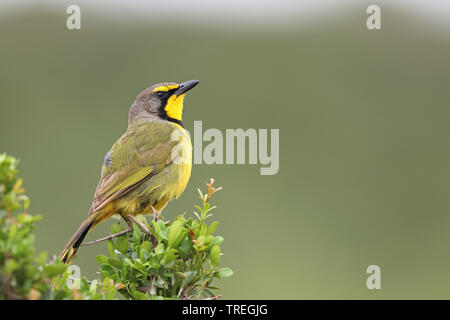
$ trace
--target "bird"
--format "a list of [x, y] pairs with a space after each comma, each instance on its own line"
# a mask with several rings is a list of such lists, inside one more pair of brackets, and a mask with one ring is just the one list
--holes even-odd
[[[132, 230], [132, 221], [140, 223], [135, 217], [139, 214], [160, 213], [171, 199], [177, 198], [182, 194], [186, 187], [191, 174], [192, 160], [192, 145], [189, 135], [185, 129], [182, 120], [184, 94], [199, 84], [199, 80], [190, 80], [182, 83], [166, 82], [152, 85], [139, 94], [129, 109], [128, 126], [125, 132], [105, 155], [102, 167], [100, 180], [96, 189], [88, 215], [67, 243], [59, 256], [64, 263], [68, 263], [72, 259], [89, 231], [97, 225], [113, 216], [120, 216], [127, 224], [129, 228], [119, 233], [123, 234]], [[103, 240], [119, 235], [117, 234], [103, 238]]]

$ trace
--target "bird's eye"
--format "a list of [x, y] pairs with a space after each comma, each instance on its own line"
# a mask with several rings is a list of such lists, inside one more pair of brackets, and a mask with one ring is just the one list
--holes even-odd
[[165, 92], [160, 92], [162, 91], [156, 93], [156, 95], [160, 98], [164, 98], [166, 94]]

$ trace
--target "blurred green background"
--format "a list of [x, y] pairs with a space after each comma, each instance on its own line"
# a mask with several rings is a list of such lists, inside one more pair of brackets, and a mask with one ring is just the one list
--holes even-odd
[[[31, 203], [31, 213], [45, 215], [36, 232], [37, 249], [57, 254], [87, 214], [97, 184], [104, 155], [126, 128], [128, 109], [138, 93], [154, 82], [200, 79], [201, 83], [185, 100], [184, 123], [192, 132], [194, 120], [203, 120], [203, 128], [280, 128], [280, 171], [274, 176], [259, 176], [259, 165], [194, 165], [189, 186], [180, 199], [169, 204], [163, 213], [170, 218], [185, 211], [191, 213], [198, 200], [196, 189], [212, 176], [223, 189], [214, 199], [216, 206], [215, 219], [220, 221], [217, 233], [224, 236], [222, 264], [233, 268], [235, 275], [221, 282], [224, 297], [230, 299], [334, 299], [450, 298], [450, 196], [450, 89], [450, 34], [400, 7], [382, 6], [382, 31], [368, 31], [365, 24], [367, 3], [363, 2], [332, 14], [318, 15], [306, 24], [225, 26], [214, 23], [193, 23], [176, 16], [144, 20], [123, 17], [118, 21], [82, 6], [82, 30], [70, 31], [65, 28], [67, 3], [49, 7], [25, 7], [0, 14], [0, 150], [21, 158], [20, 168]], [[83, 248], [75, 262], [87, 277], [94, 277], [97, 266], [94, 256], [106, 251], [105, 243]], [[381, 290], [368, 290], [366, 268], [373, 264], [379, 265], [382, 271]], [[95, 229], [87, 238], [91, 240], [107, 234], [111, 221]]]

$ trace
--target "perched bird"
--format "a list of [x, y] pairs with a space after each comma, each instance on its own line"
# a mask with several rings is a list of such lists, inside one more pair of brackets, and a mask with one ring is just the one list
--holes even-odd
[[185, 93], [197, 85], [199, 80], [191, 80], [180, 84], [174, 83], [162, 83], [153, 85], [139, 94], [129, 110], [128, 128], [125, 132], [106, 154], [102, 168], [101, 178], [96, 190], [88, 216], [68, 242], [60, 255], [62, 261], [67, 262], [75, 253], [88, 232], [99, 223], [115, 215], [122, 217], [128, 225], [128, 229], [121, 233], [131, 230], [132, 220], [138, 222], [134, 217], [139, 214], [148, 214], [154, 211], [161, 211], [171, 199], [179, 197], [184, 190], [190, 177], [192, 161], [192, 144], [182, 122], [183, 101]]

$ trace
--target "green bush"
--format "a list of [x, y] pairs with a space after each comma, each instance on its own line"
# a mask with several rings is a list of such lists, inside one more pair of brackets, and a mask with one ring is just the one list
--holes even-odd
[[[119, 237], [116, 241], [108, 240], [109, 256], [101, 255], [96, 258], [101, 265], [100, 272], [104, 279], [109, 279], [124, 286], [119, 291], [124, 297], [132, 299], [192, 299], [217, 298], [215, 291], [220, 288], [211, 285], [214, 279], [227, 277], [232, 274], [231, 268], [218, 268], [220, 257], [220, 246], [223, 240], [222, 236], [213, 236], [219, 222], [213, 222], [208, 226], [205, 220], [213, 215], [209, 212], [215, 208], [210, 206], [209, 200], [212, 195], [219, 190], [214, 188], [211, 182], [208, 186], [208, 193], [203, 195], [199, 189], [202, 207], [196, 206], [198, 213], [194, 212], [194, 217], [178, 216], [172, 223], [166, 222], [162, 219], [153, 220], [150, 226], [144, 216], [137, 216], [151, 232], [151, 237], [142, 232], [140, 228], [135, 226], [132, 233]], [[122, 228], [118, 223], [111, 226], [111, 233], [121, 232]]]
[[[35, 221], [41, 220], [41, 216], [28, 215], [29, 200], [24, 193], [21, 179], [17, 178], [17, 169], [18, 161], [13, 157], [1, 153], [0, 162], [0, 299], [115, 299], [121, 297], [127, 299], [213, 299], [221, 297], [215, 292], [221, 288], [212, 285], [214, 280], [231, 276], [233, 272], [230, 268], [220, 268], [220, 246], [224, 238], [213, 235], [219, 222], [215, 221], [207, 225], [206, 220], [212, 216], [211, 212], [214, 208], [209, 202], [212, 195], [221, 189], [213, 186], [213, 178], [207, 185], [208, 189], [206, 195], [199, 190], [202, 206], [196, 206], [197, 211], [190, 217], [181, 214], [172, 222], [168, 222], [156, 214], [150, 224], [142, 215], [137, 217], [152, 234], [148, 235], [135, 223], [132, 232], [108, 241], [108, 255], [101, 255], [96, 258], [99, 263], [101, 279], [89, 281], [85, 278], [77, 280], [68, 281], [71, 276], [68, 266], [57, 259], [50, 263], [46, 252], [35, 255], [33, 230]], [[116, 223], [111, 226], [111, 232], [116, 233], [122, 230], [121, 224]]]

